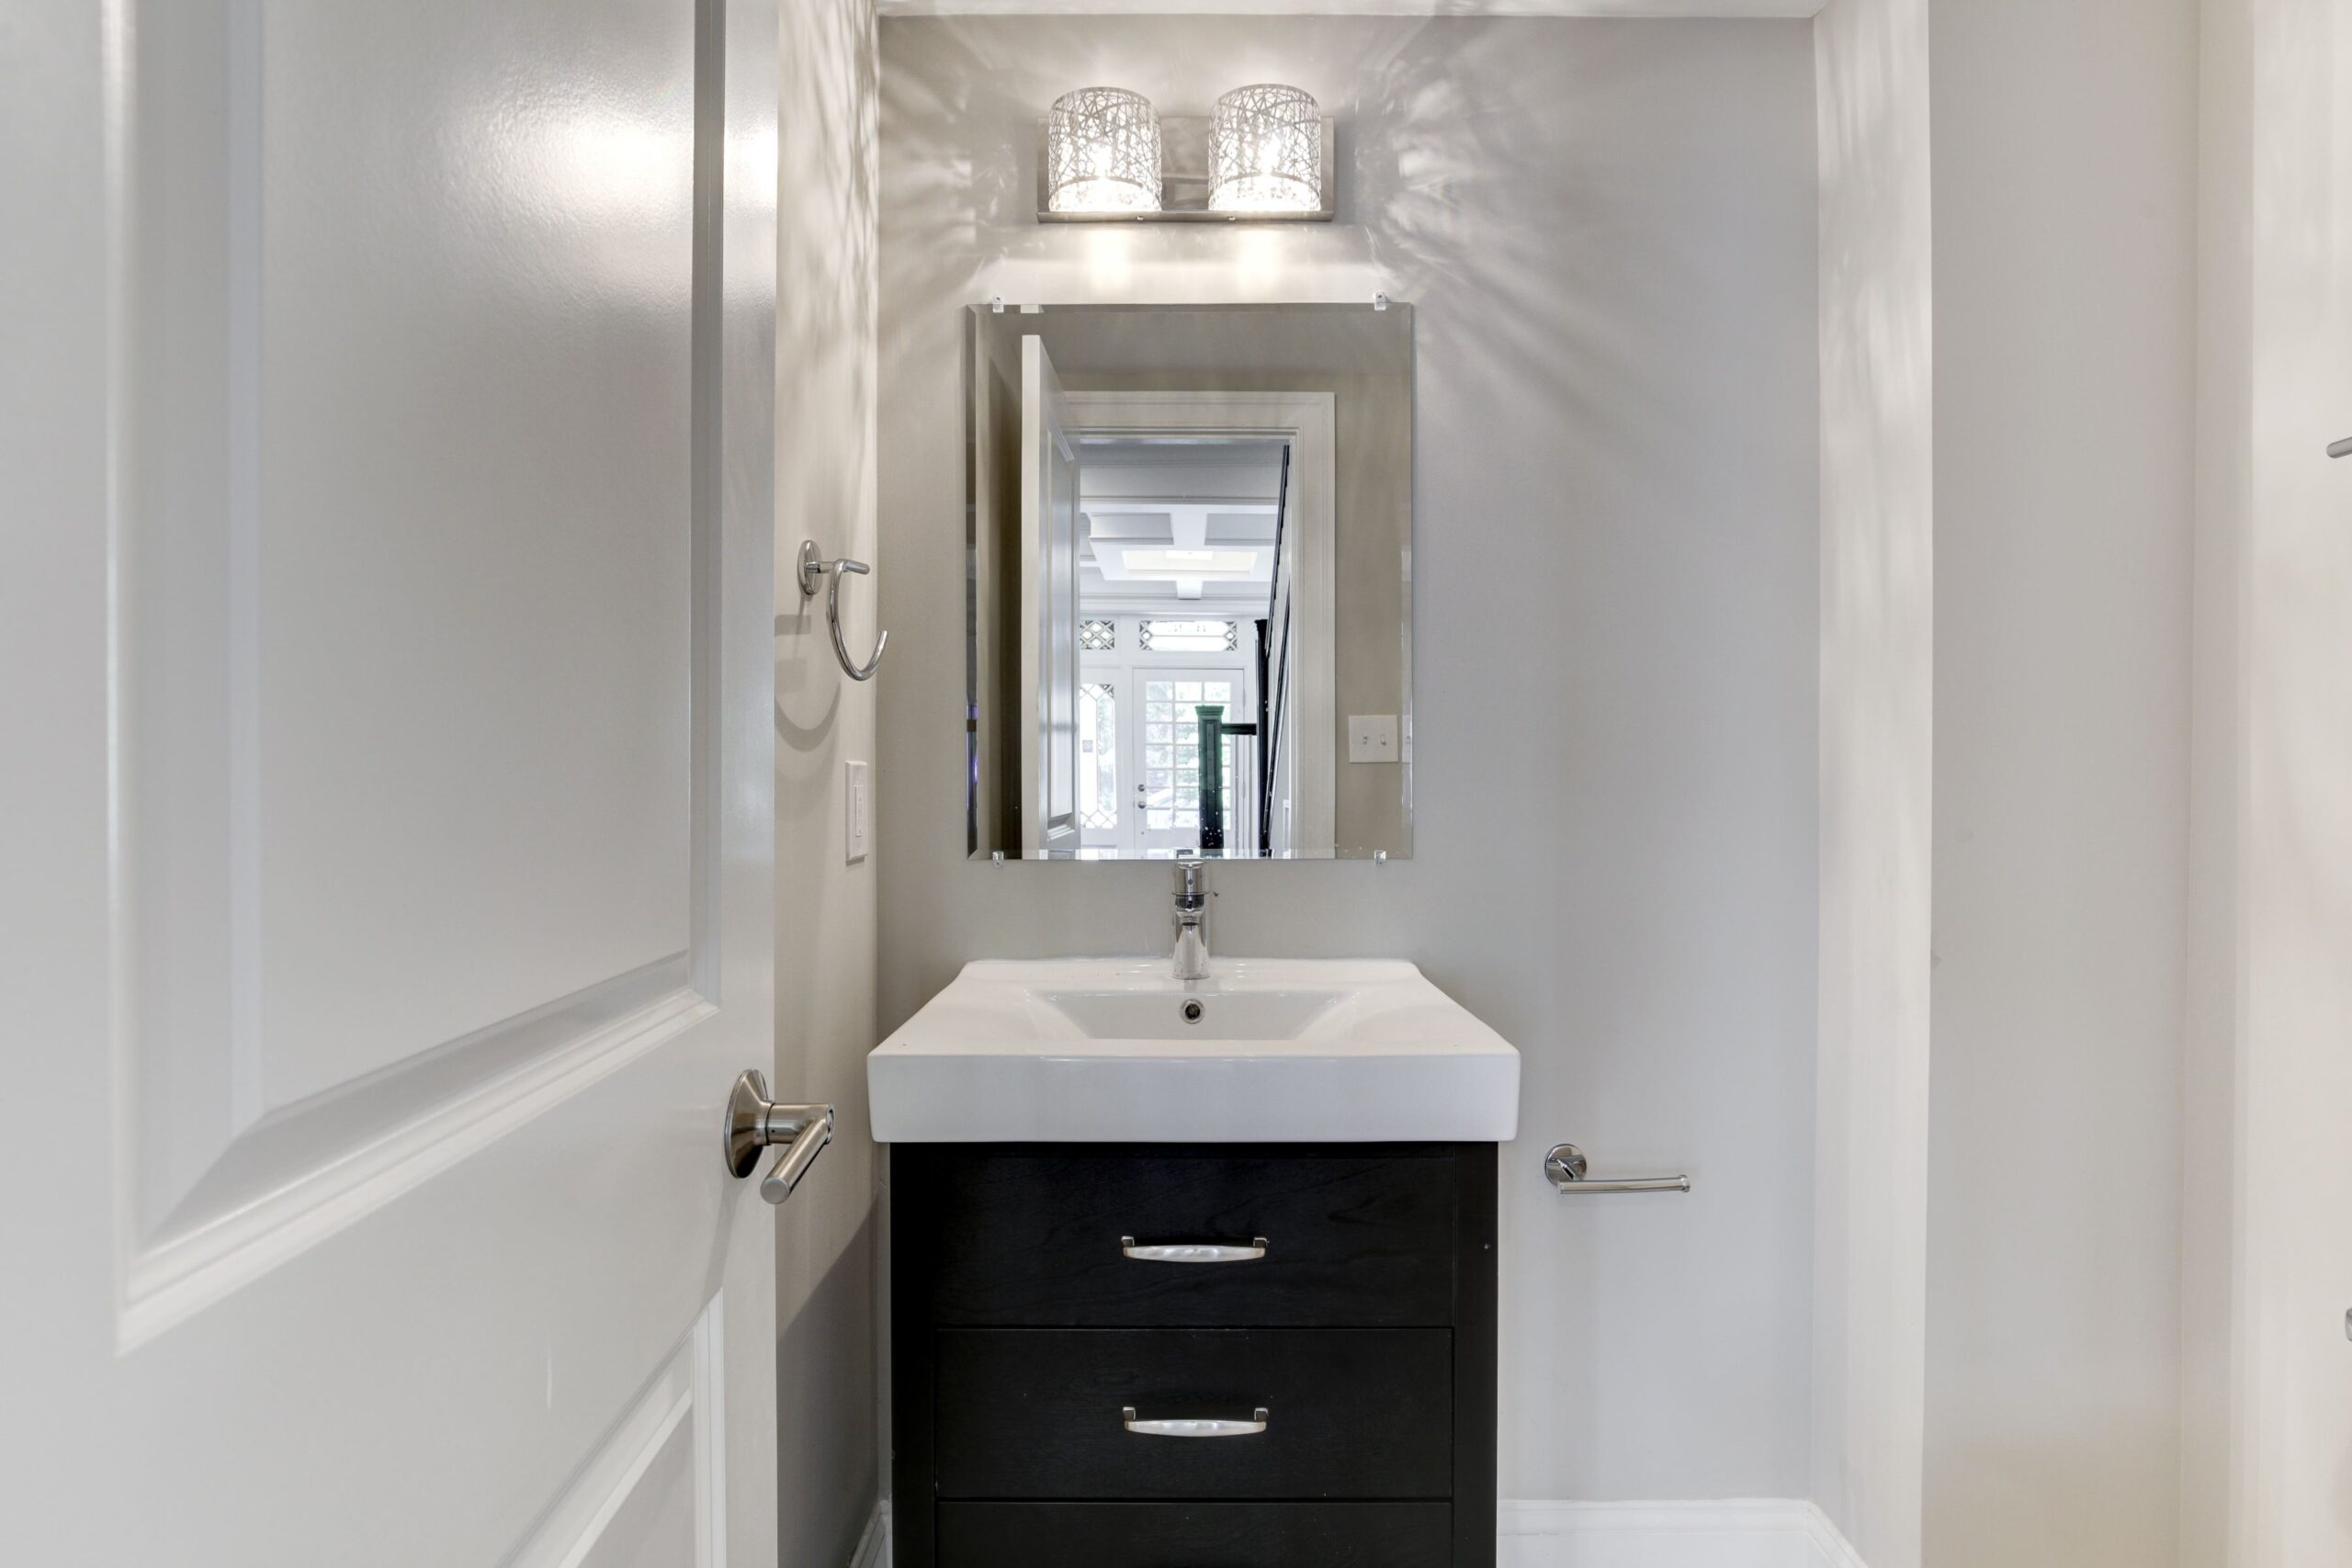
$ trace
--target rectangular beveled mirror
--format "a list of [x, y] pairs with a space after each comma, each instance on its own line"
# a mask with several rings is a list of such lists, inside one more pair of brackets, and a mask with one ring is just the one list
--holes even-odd
[[1077, 860], [1396, 858], [1411, 852], [1412, 310], [1385, 301], [1361, 305], [976, 307], [969, 313], [967, 832], [973, 855]]

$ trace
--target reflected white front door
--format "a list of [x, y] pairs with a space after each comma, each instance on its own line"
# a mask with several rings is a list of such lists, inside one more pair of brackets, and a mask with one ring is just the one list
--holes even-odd
[[761, 1568], [775, 1562], [773, 1213], [719, 1159], [721, 1104], [738, 1070], [770, 1061], [775, 0], [11, 0], [0, 86], [0, 292], [12, 322], [0, 423], [0, 710], [6, 723], [0, 905], [10, 1093], [0, 1110], [6, 1312], [0, 1345], [0, 1558], [42, 1568], [488, 1568], [498, 1563]]
[[[1134, 682], [1140, 693], [1136, 778], [1138, 782], [1139, 848], [1147, 857], [1163, 857], [1199, 848], [1201, 833], [1200, 792], [1202, 771], [1197, 708], [1206, 705], [1222, 705], [1229, 720], [1250, 723], [1255, 716], [1241, 710], [1246, 681], [1238, 671], [1138, 669]], [[1237, 815], [1230, 797], [1237, 738], [1227, 739], [1227, 845], [1237, 854], [1244, 848], [1231, 836]]]

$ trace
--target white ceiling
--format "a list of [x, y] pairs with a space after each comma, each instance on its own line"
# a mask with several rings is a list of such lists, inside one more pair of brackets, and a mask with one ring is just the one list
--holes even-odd
[[1001, 15], [1150, 15], [1159, 14], [1580, 17], [1811, 17], [1822, 9], [1826, 0], [877, 0], [882, 16]]

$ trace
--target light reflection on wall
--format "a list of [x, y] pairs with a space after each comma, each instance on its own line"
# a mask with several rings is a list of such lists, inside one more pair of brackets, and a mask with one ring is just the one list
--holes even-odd
[[[673, 302], [691, 287], [695, 144], [691, 87], [586, 105], [556, 96], [499, 91], [479, 101], [443, 136], [441, 188], [465, 209], [473, 243], [496, 252], [533, 254], [533, 275], [568, 293], [612, 301]], [[729, 162], [769, 171], [752, 188], [773, 191], [775, 153], [773, 130], [729, 149]]]
[[1246, 230], [1232, 234], [1235, 285], [1243, 298], [1270, 292], [1282, 273], [1283, 252], [1281, 234], [1268, 230]]
[[1131, 289], [1133, 279], [1133, 263], [1136, 235], [1133, 230], [1123, 226], [1105, 226], [1090, 231], [1087, 247], [1087, 268], [1090, 286], [1100, 294], [1115, 297]]

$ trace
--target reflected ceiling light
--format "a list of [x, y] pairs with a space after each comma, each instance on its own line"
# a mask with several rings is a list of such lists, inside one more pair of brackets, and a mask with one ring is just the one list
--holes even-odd
[[1322, 205], [1321, 127], [1318, 105], [1308, 93], [1284, 85], [1264, 84], [1239, 87], [1219, 98], [1211, 129], [1210, 209], [1220, 213], [1315, 213]]
[[1162, 149], [1159, 125], [1148, 98], [1125, 89], [1097, 86], [1075, 90], [1055, 100], [1048, 118], [1046, 146], [1049, 210], [1058, 213], [1156, 212], [1161, 209]]
[[1120, 551], [1122, 568], [1129, 577], [1145, 578], [1248, 577], [1256, 572], [1259, 552], [1253, 549], [1189, 549], [1160, 547], [1126, 547]]

